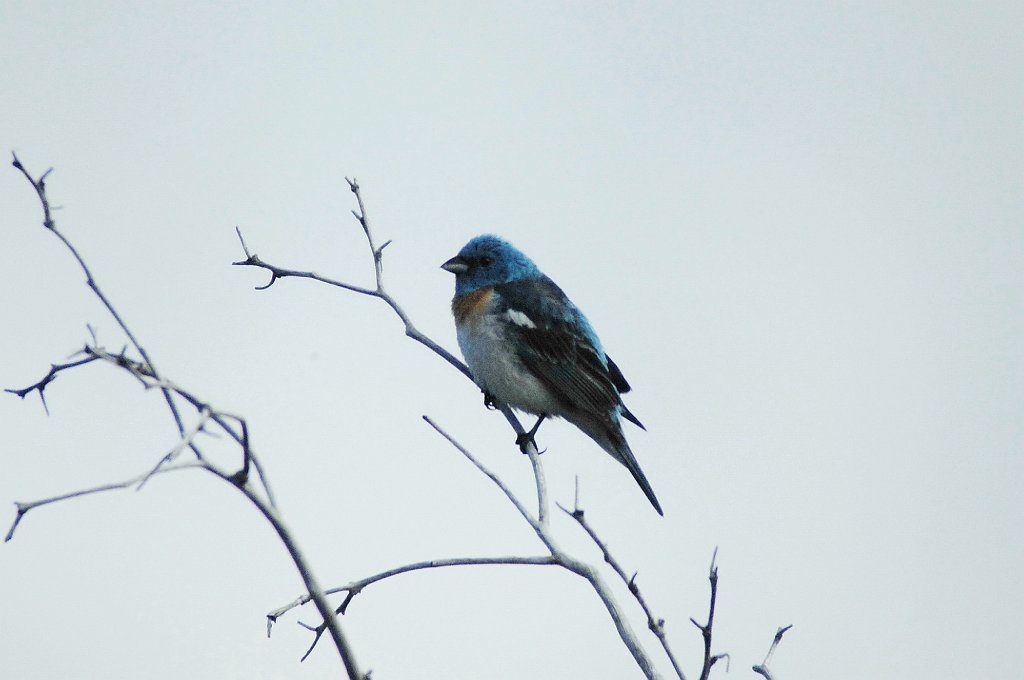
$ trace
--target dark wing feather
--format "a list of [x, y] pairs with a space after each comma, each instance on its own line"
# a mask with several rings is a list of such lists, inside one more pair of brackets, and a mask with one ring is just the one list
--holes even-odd
[[607, 413], [621, 405], [618, 383], [628, 386], [617, 367], [612, 369], [603, 354], [588, 336], [587, 329], [576, 317], [565, 311], [573, 309], [561, 289], [547, 277], [500, 285], [494, 287], [506, 307], [525, 313], [537, 327], [514, 325], [510, 332], [515, 332], [521, 361], [556, 397], [568, 411], [579, 411], [585, 413]]
[[611, 358], [606, 353], [605, 357], [608, 364], [608, 372], [613, 383], [621, 395], [628, 392], [632, 389], [621, 372], [621, 371]]
[[499, 313], [515, 310], [521, 314], [509, 314], [511, 322], [506, 328], [513, 335], [521, 362], [556, 398], [564, 410], [563, 415], [627, 468], [659, 514], [664, 514], [651, 486], [639, 466], [623, 434], [620, 422], [613, 414], [616, 409], [624, 417], [643, 428], [641, 422], [622, 404], [620, 393], [630, 389], [619, 368], [604, 354], [590, 326], [557, 285], [546, 277], [494, 286], [500, 304], [504, 306]]

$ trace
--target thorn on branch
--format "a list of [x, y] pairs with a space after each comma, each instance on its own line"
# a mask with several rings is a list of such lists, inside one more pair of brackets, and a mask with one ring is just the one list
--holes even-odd
[[347, 611], [347, 609], [353, 600], [355, 596], [362, 592], [364, 585], [358, 585], [349, 589], [343, 602], [336, 608], [335, 613], [339, 615], [344, 615]]
[[327, 627], [326, 622], [314, 627], [299, 621], [298, 625], [316, 634], [310, 646], [300, 660], [300, 662], [304, 662], [309, 656], [319, 641]]
[[10, 541], [13, 537], [15, 531], [22, 519], [29, 509], [26, 505], [19, 502], [14, 502], [17, 512], [16, 516], [4, 540], [5, 543]]
[[48, 404], [45, 399], [45, 389], [57, 376], [61, 372], [93, 361], [99, 357], [93, 356], [88, 356], [84, 359], [63, 364], [51, 364], [50, 369], [46, 375], [36, 383], [20, 389], [5, 389], [4, 391], [15, 395], [23, 399], [30, 393], [34, 391], [38, 392], [45, 411], [49, 416]]
[[278, 274], [272, 271], [271, 277], [268, 283], [262, 286], [255, 286], [254, 289], [258, 291], [268, 290], [279, 278]]
[[22, 389], [5, 389], [5, 392], [13, 394], [23, 399], [32, 391], [38, 391], [45, 413], [49, 416], [48, 404], [45, 399], [45, 387], [56, 378], [56, 374], [51, 367], [51, 371], [43, 380], [36, 384]]
[[280, 270], [276, 267], [265, 263], [260, 259], [258, 255], [250, 251], [239, 228], [236, 226], [236, 233], [246, 256], [246, 260], [232, 262], [232, 266], [254, 266], [268, 270], [271, 274], [271, 278], [269, 282], [263, 286], [256, 286], [255, 290], [265, 290], [271, 287], [277, 280], [283, 276], [282, 270]]
[[[236, 224], [235, 230], [238, 237], [242, 246], [244, 252], [249, 260], [253, 257], [249, 250], [242, 234], [239, 227]], [[232, 264], [237, 264], [236, 262]]]
[[656, 620], [650, 619], [648, 621], [648, 627], [651, 632], [660, 637], [664, 634], [664, 627], [665, 621], [662, 617]]
[[394, 241], [390, 239], [384, 243], [373, 251], [374, 260], [379, 265], [382, 261], [382, 256], [383, 250]]

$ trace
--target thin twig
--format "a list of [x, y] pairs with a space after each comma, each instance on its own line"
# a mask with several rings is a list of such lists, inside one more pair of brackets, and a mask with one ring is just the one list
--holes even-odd
[[211, 420], [211, 412], [205, 408], [200, 411], [200, 416], [196, 423], [184, 434], [176, 445], [166, 454], [160, 460], [139, 482], [136, 489], [141, 490], [148, 480], [159, 471], [165, 465], [171, 463], [183, 449], [191, 445], [193, 441], [203, 429], [206, 423]]
[[[271, 524], [284, 544], [301, 576], [305, 587], [330, 634], [333, 642], [341, 657], [350, 680], [365, 680], [365, 676], [360, 672], [351, 647], [341, 628], [340, 623], [325, 595], [323, 590], [302, 553], [293, 534], [287, 527], [277, 510], [253, 491], [250, 485], [234, 485], [250, 500]], [[212, 470], [216, 474], [226, 481], [235, 484], [234, 477]]]
[[381, 248], [376, 247], [365, 207], [358, 182], [355, 178], [350, 179], [346, 177], [346, 181], [349, 185], [350, 189], [357, 199], [358, 211], [351, 211], [362, 226], [371, 254], [375, 267], [375, 275], [378, 291], [382, 290], [382, 277], [383, 273], [382, 256], [382, 252], [385, 247], [391, 243], [389, 239]]
[[655, 616], [641, 593], [636, 581], [637, 573], [629, 576], [611, 553], [606, 543], [598, 536], [596, 532], [586, 519], [584, 511], [578, 505], [578, 481], [577, 479], [577, 500], [575, 508], [571, 511], [560, 504], [556, 504], [565, 514], [574, 519], [601, 551], [604, 560], [621, 579], [640, 606], [647, 618], [648, 629], [656, 636], [671, 664], [679, 680], [686, 680], [685, 675], [668, 642], [665, 632], [665, 620]]
[[791, 624], [778, 629], [768, 652], [762, 664], [756, 665], [752, 667], [753, 671], [761, 675], [767, 680], [774, 680], [768, 668], [771, 659], [783, 636], [793, 625]]
[[[266, 290], [278, 280], [289, 277], [310, 279], [356, 293], [380, 299], [388, 305], [404, 324], [406, 336], [423, 345], [468, 377], [472, 380], [472, 373], [465, 364], [430, 338], [418, 330], [402, 307], [397, 302], [384, 288], [379, 278], [375, 288], [368, 288], [332, 279], [313, 272], [289, 269], [266, 263], [248, 249], [240, 230], [235, 228], [247, 259], [230, 263], [236, 266], [252, 266], [271, 272], [271, 279], [266, 285], [256, 287], [257, 290]], [[378, 277], [382, 277], [381, 263], [379, 259], [375, 259], [375, 269]], [[375, 251], [380, 258], [382, 248]], [[358, 194], [358, 184], [353, 191]], [[369, 228], [364, 225], [364, 230]]]
[[[468, 557], [427, 560], [395, 567], [341, 586], [333, 587], [324, 591], [325, 596], [345, 592], [346, 596], [343, 601], [334, 611], [339, 614], [344, 614], [355, 597], [371, 584], [399, 575], [420, 570], [459, 566], [508, 565], [526, 565], [549, 566], [558, 564], [550, 555], [530, 557], [515, 556], [493, 557]], [[291, 602], [266, 614], [268, 620], [267, 631], [269, 638], [272, 626], [281, 616], [293, 609], [307, 604], [310, 600], [309, 594], [304, 594]]]
[[729, 654], [712, 655], [711, 651], [714, 617], [717, 598], [718, 568], [716, 563], [717, 551], [717, 546], [714, 550], [709, 570], [710, 596], [708, 619], [706, 624], [702, 625], [692, 618], [690, 620], [701, 632], [704, 645], [704, 655], [700, 680], [708, 680], [712, 666], [718, 661], [725, 657], [728, 666]]
[[[21, 172], [34, 188], [42, 206], [44, 216], [43, 225], [63, 243], [76, 260], [86, 277], [86, 284], [100, 300], [148, 366], [154, 376], [159, 377], [155, 366], [146, 351], [126, 324], [105, 294], [100, 288], [88, 266], [71, 242], [56, 228], [56, 224], [51, 214], [51, 210], [45, 187], [45, 181], [53, 169], [49, 169], [37, 180], [33, 178], [14, 153], [12, 165]], [[169, 391], [164, 389], [163, 393], [180, 435], [185, 432], [181, 417]]]
[[[519, 500], [499, 477], [485, 466], [462, 445], [427, 416], [422, 417], [429, 424], [493, 482], [505, 494], [528, 523], [559, 565], [585, 579], [590, 585], [605, 606], [622, 641], [646, 677], [652, 680], [659, 677], [652, 662], [623, 613], [612, 593], [598, 571], [589, 565], [573, 557], [559, 547], [550, 531], [550, 525], [532, 517]], [[526, 448], [538, 476], [542, 476], [541, 464], [535, 446]], [[546, 501], [543, 482], [538, 481], [538, 491]]]
[[[524, 519], [528, 522], [541, 539], [545, 540], [541, 526], [538, 520], [534, 518], [506, 484], [493, 472], [485, 466], [470, 452], [428, 416], [424, 414], [423, 420], [429, 424], [435, 431], [443, 437], [474, 465], [477, 469], [490, 479], [505, 495]], [[551, 550], [551, 545], [545, 544]]]
[[33, 384], [21, 389], [5, 389], [4, 391], [15, 395], [23, 399], [30, 393], [34, 391], [38, 392], [45, 412], [49, 415], [48, 406], [45, 399], [44, 390], [57, 376], [60, 372], [96, 361], [97, 357], [90, 356], [83, 359], [63, 364], [52, 364], [47, 374], [40, 380]]
[[[151, 476], [154, 472], [148, 471], [124, 481], [104, 484], [51, 497], [28, 502], [15, 502], [16, 515], [4, 539], [5, 543], [12, 539], [15, 531], [26, 514], [33, 509], [47, 505], [79, 497], [128, 488], [136, 485], [142, 480]], [[201, 469], [207, 466], [201, 460], [162, 467], [157, 474], [173, 472], [188, 469]]]
[[[242, 468], [235, 474], [238, 482], [245, 482], [250, 465], [256, 468], [265, 494], [272, 505], [277, 504], [262, 465], [250, 448], [248, 426], [244, 418], [215, 408], [185, 389], [169, 380], [156, 378], [145, 363], [133, 359], [127, 355], [125, 348], [117, 353], [110, 352], [96, 344], [95, 334], [92, 334], [93, 345], [87, 345], [79, 352], [86, 355], [85, 359], [64, 364], [52, 364], [49, 372], [41, 380], [24, 388], [4, 390], [23, 398], [34, 390], [42, 395], [45, 388], [62, 372], [99, 360], [107, 362], [127, 371], [147, 389], [158, 389], [174, 393], [192, 405], [198, 413], [209, 412], [210, 418], [242, 448], [243, 456]], [[200, 450], [194, 446], [194, 437], [188, 443], [198, 459], [203, 459]], [[230, 425], [229, 420], [239, 422], [240, 432]], [[156, 467], [167, 461], [166, 456]]]
[[[36, 181], [14, 155], [13, 164], [32, 184], [42, 205], [44, 215], [43, 226], [54, 233], [75, 257], [86, 276], [88, 286], [101, 301], [143, 359], [142, 363], [131, 359], [123, 351], [118, 355], [112, 355], [94, 345], [86, 348], [86, 355], [110, 361], [126, 369], [148, 387], [155, 387], [161, 390], [181, 437], [194, 452], [198, 460], [188, 465], [207, 470], [243, 493], [273, 526], [287, 549], [330, 633], [350, 680], [367, 680], [359, 671], [351, 647], [343, 634], [338, 620], [291, 533], [274, 507], [269, 488], [265, 483], [266, 498], [257, 494], [244, 478], [250, 461], [263, 473], [249, 445], [248, 428], [240, 418], [242, 433], [238, 433], [225, 420], [234, 416], [219, 413], [214, 420], [224, 431], [229, 433], [243, 448], [243, 467], [240, 473], [230, 474], [223, 472], [205, 460], [194, 440], [202, 426], [187, 434], [173, 396], [184, 394], [161, 377], [147, 353], [110, 301], [98, 286], [90, 270], [74, 246], [56, 229], [45, 188], [45, 182], [50, 169]], [[121, 488], [147, 478], [156, 473], [152, 470], [123, 484], [105, 485], [28, 504], [17, 504], [18, 513], [7, 535], [8, 541], [23, 517], [32, 508], [88, 494]], [[188, 400], [202, 413], [214, 411], [197, 399]], [[157, 465], [156, 472], [181, 468], [186, 466], [167, 466]], [[42, 393], [51, 376], [34, 386]]]
[[[605, 605], [623, 641], [648, 679], [658, 677], [652, 663], [600, 575], [595, 569], [573, 558], [559, 548], [549, 530], [547, 488], [536, 445], [532, 442], [523, 448], [530, 460], [536, 482], [537, 512], [535, 517], [498, 477], [484, 466], [466, 449], [428, 417], [424, 415], [424, 420], [455, 447], [476, 467], [496, 484], [528, 523], [559, 565], [587, 580]], [[240, 230], [236, 229], [246, 259], [232, 264], [262, 268], [271, 274], [270, 282], [258, 289], [267, 289], [279, 279], [290, 277], [307, 278], [357, 293], [379, 298], [388, 305], [404, 324], [406, 335], [429, 349], [472, 380], [472, 373], [465, 364], [417, 329], [404, 310], [384, 288], [382, 257], [383, 250], [391, 241], [377, 247], [358, 183], [355, 179], [347, 180], [359, 207], [353, 214], [361, 226], [374, 261], [375, 287], [371, 288], [338, 281], [311, 272], [287, 269], [262, 261], [247, 245]], [[517, 435], [526, 432], [517, 418], [507, 404], [500, 404], [499, 408]]]

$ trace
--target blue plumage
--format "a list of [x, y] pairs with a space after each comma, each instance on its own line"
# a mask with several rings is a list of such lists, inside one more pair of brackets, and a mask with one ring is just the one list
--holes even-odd
[[578, 427], [629, 470], [659, 514], [664, 514], [651, 486], [639, 466], [622, 432], [621, 419], [625, 418], [643, 428], [639, 420], [625, 407], [620, 396], [631, 389], [621, 372], [604, 351], [599, 338], [581, 311], [567, 297], [562, 290], [523, 253], [496, 235], [481, 235], [469, 241], [457, 255], [441, 266], [456, 275], [456, 291], [452, 304], [459, 344], [476, 381], [488, 397], [540, 417], [532, 435], [545, 417], [562, 417]]

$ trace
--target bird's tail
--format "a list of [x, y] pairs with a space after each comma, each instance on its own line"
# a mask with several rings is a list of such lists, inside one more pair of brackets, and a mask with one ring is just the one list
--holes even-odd
[[659, 515], [664, 515], [662, 508], [649, 482], [641, 469], [624, 436], [620, 421], [609, 419], [601, 421], [592, 418], [573, 422], [589, 436], [614, 458], [627, 468]]

